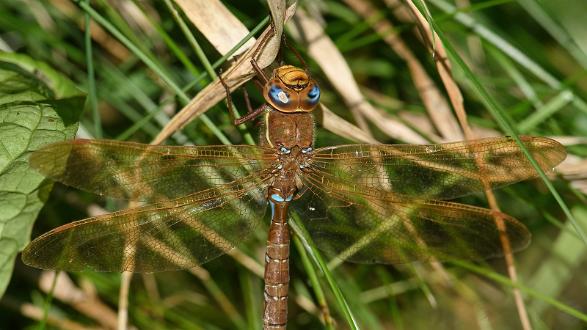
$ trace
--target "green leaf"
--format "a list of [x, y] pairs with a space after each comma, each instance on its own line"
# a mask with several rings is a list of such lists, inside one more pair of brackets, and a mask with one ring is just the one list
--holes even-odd
[[40, 174], [28, 166], [28, 154], [49, 143], [73, 138], [77, 129], [79, 117], [83, 108], [85, 98], [74, 84], [46, 65], [23, 55], [0, 52], [0, 298], [3, 294], [10, 278], [17, 253], [24, 248], [29, 241], [33, 223], [49, 194], [52, 184]]

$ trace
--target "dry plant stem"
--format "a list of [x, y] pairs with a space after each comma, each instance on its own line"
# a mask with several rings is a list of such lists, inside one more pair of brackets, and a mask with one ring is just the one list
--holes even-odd
[[[4, 296], [2, 300], [3, 305], [9, 308], [17, 311], [24, 316], [29, 318], [35, 320], [39, 321], [43, 319], [44, 315], [44, 311], [39, 307], [29, 303], [22, 303], [17, 301], [13, 299], [8, 296]], [[64, 318], [60, 316], [54, 314], [50, 312], [46, 319], [48, 324], [55, 327], [59, 329], [68, 330], [85, 330], [89, 328], [87, 326]]]
[[143, 273], [145, 274], [141, 274], [143, 280], [143, 284], [145, 287], [147, 294], [149, 297], [153, 302], [157, 302], [161, 300], [161, 298], [155, 278], [153, 273]]
[[[117, 61], [122, 62], [127, 60], [130, 54], [130, 52], [117, 40], [108, 33], [98, 24], [93, 21], [91, 23], [90, 30], [91, 36], [93, 41], [102, 46], [102, 49], [112, 55]], [[78, 7], [75, 6], [72, 1], [54, 0], [50, 0], [52, 6], [69, 18], [77, 22], [81, 31], [85, 29], [83, 21], [83, 17], [79, 15]]]
[[[348, 106], [353, 117], [358, 126], [368, 134], [371, 134], [366, 121], [358, 106], [364, 99], [360, 93], [356, 83], [349, 88], [349, 81], [354, 81], [354, 77], [344, 58], [336, 48], [333, 42], [325, 33], [321, 25], [300, 9], [296, 12], [295, 19], [296, 38], [301, 41], [307, 44], [308, 52], [318, 63], [331, 83], [343, 97], [346, 105]], [[331, 52], [324, 53], [325, 48]]]
[[[379, 12], [370, 2], [361, 0], [345, 0], [345, 3], [363, 17], [379, 35], [390, 47], [393, 51], [405, 61], [417, 91], [423, 102], [429, 116], [435, 127], [441, 135], [444, 141], [453, 141], [462, 139], [462, 134], [447, 102], [441, 92], [436, 86], [434, 81], [430, 78], [421, 64], [397, 33], [394, 32], [394, 27], [390, 21], [382, 18], [378, 18]], [[395, 0], [386, 0], [388, 6], [400, 4]]]
[[369, 134], [365, 132], [358, 127], [352, 124], [340, 117], [334, 113], [323, 104], [320, 105], [322, 111], [323, 119], [322, 125], [327, 129], [335, 134], [358, 142], [374, 144], [379, 144], [380, 142], [375, 139]]
[[132, 273], [124, 271], [121, 275], [121, 284], [119, 296], [118, 313], [118, 319], [117, 330], [126, 330], [128, 327], [128, 299], [130, 284], [132, 277]]
[[[468, 124], [462, 96], [461, 92], [453, 78], [451, 68], [444, 48], [439, 38], [435, 35], [426, 19], [422, 15], [411, 0], [407, 1], [407, 3], [416, 20], [426, 33], [423, 37], [436, 52], [435, 56], [437, 68], [458, 118], [466, 139], [471, 140], [475, 138]], [[518, 282], [517, 272], [515, 266], [511, 245], [506, 233], [505, 224], [498, 205], [495, 196], [490, 188], [490, 183], [485, 180], [483, 175], [481, 175], [481, 181], [485, 187], [484, 191], [487, 197], [490, 208], [495, 212], [495, 222], [500, 234], [500, 238], [508, 271], [508, 275], [514, 284]], [[520, 289], [513, 287], [513, 293], [519, 316], [523, 329], [528, 330], [532, 329]], [[482, 159], [476, 159], [481, 174], [485, 166]]]
[[214, 282], [211, 278], [210, 274], [205, 269], [201, 268], [193, 268], [189, 270], [191, 274], [199, 278], [213, 295], [215, 300], [230, 319], [234, 319], [238, 317], [239, 313], [235, 306], [231, 303], [227, 296], [222, 293], [222, 291], [212, 289], [213, 286], [215, 286]]
[[[474, 34], [467, 35], [467, 47], [469, 50], [474, 64], [479, 64], [485, 61], [485, 54], [483, 49], [483, 45], [480, 37]], [[472, 5], [469, 0], [455, 0], [455, 3], [458, 8], [468, 8]], [[478, 65], [477, 68], [479, 70], [481, 69]]]
[[[398, 116], [411, 127], [416, 127], [430, 142], [439, 143], [443, 141], [441, 137], [437, 135], [437, 131], [433, 126], [428, 115], [417, 113], [407, 110], [401, 110], [403, 103], [393, 98], [372, 89], [362, 87], [363, 93], [376, 104], [391, 109], [397, 109]], [[490, 128], [483, 127], [472, 125], [471, 129], [476, 137], [482, 138], [489, 137], [497, 137], [502, 135], [497, 131]], [[382, 118], [386, 115], [383, 109], [376, 108]], [[554, 137], [554, 139], [566, 145], [565, 140], [561, 140], [563, 137]]]
[[[358, 127], [360, 127], [366, 134], [371, 135], [366, 120], [357, 105], [364, 101], [355, 82], [354, 87], [348, 88], [348, 81], [354, 81], [352, 74], [342, 55], [338, 51], [333, 43], [324, 32], [322, 26], [301, 10], [298, 10], [295, 17], [296, 21], [295, 28], [298, 41], [302, 41], [307, 44], [309, 54], [316, 60], [323, 70], [329, 80], [337, 90], [343, 96], [345, 103], [349, 108]], [[331, 51], [327, 53], [322, 52], [326, 49]], [[328, 66], [327, 61], [331, 61]]]
[[[300, 10], [296, 14], [296, 23], [298, 23], [292, 31], [295, 37], [300, 40], [303, 35], [308, 46], [308, 51], [314, 60], [318, 63], [330, 82], [344, 100], [345, 104], [355, 111], [359, 112], [364, 116], [369, 119], [382, 131], [392, 138], [411, 143], [426, 143], [427, 141], [416, 132], [402, 123], [391, 118], [382, 122], [379, 116], [376, 120], [373, 115], [378, 113], [371, 104], [365, 100], [353, 76], [348, 64], [334, 43], [324, 32], [323, 28], [316, 21]], [[364, 133], [370, 135], [370, 131], [364, 131]]]
[[[53, 297], [61, 302], [69, 305], [73, 308], [89, 318], [93, 319], [103, 327], [109, 329], [115, 329], [117, 325], [117, 314], [108, 306], [100, 301], [98, 297], [87, 290], [83, 291], [74, 285], [73, 281], [69, 278], [67, 274], [63, 272], [59, 272], [56, 284], [53, 293]], [[50, 291], [55, 273], [54, 271], [43, 271], [39, 279], [39, 288], [46, 293]]]

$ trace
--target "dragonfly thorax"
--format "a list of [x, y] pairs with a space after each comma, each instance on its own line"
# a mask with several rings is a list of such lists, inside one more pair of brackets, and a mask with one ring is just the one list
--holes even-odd
[[320, 89], [316, 83], [305, 70], [289, 65], [283, 65], [274, 70], [271, 79], [264, 85], [263, 95], [265, 99], [275, 110], [286, 113], [301, 113], [313, 111], [318, 104], [320, 97]]
[[288, 201], [295, 197], [298, 192], [302, 190], [302, 182], [301, 177], [306, 168], [310, 166], [313, 155], [313, 151], [312, 147], [306, 147], [302, 148], [296, 145], [292, 148], [288, 148], [284, 146], [277, 147], [277, 153], [273, 173], [273, 179], [270, 185], [270, 192], [269, 196], [278, 195], [284, 201]]
[[275, 148], [285, 147], [291, 149], [294, 147], [304, 148], [312, 146], [314, 141], [314, 123], [313, 114], [309, 113], [285, 113], [271, 109], [266, 113], [263, 123], [261, 140], [263, 145]]

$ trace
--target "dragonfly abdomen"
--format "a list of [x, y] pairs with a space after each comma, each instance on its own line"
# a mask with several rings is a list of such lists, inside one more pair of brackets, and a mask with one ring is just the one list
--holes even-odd
[[272, 211], [272, 217], [268, 237], [266, 254], [264, 300], [265, 298], [264, 319], [264, 329], [285, 329], [287, 321], [288, 293], [289, 283], [289, 257], [290, 235], [287, 220], [287, 215], [288, 201], [277, 201], [270, 199]]

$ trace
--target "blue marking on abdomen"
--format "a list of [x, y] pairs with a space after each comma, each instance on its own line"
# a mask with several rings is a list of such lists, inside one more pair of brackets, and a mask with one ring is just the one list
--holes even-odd
[[275, 218], [274, 217], [275, 209], [275, 204], [271, 201], [269, 201], [269, 202], [271, 209], [271, 219]]
[[288, 202], [292, 200], [293, 199], [293, 195], [291, 195], [285, 198], [285, 201], [280, 195], [276, 194], [272, 194], [270, 198], [278, 202], [282, 202], [286, 201]]
[[278, 202], [289, 202], [293, 199], [293, 195], [287, 196], [284, 200], [280, 195], [276, 194], [272, 194], [270, 200], [269, 198], [269, 202], [271, 209], [271, 216], [272, 220], [274, 218], [275, 208], [275, 203], [271, 200], [274, 200]]

